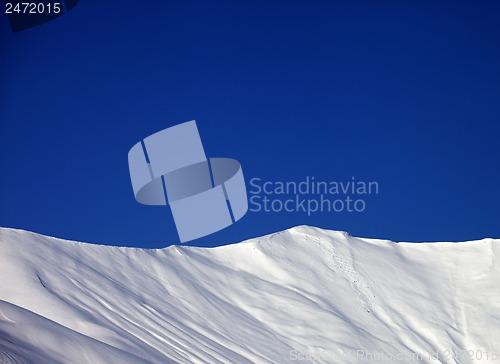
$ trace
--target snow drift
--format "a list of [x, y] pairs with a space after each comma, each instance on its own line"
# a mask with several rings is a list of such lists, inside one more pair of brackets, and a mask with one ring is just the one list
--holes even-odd
[[355, 238], [345, 233], [301, 226], [286, 231], [228, 246], [209, 248], [174, 246], [157, 250], [112, 247], [67, 241], [13, 229], [0, 228], [0, 363], [277, 363], [300, 362], [349, 363], [359, 362], [448, 363], [500, 362], [500, 240], [487, 239], [460, 243], [398, 243], [382, 240]]

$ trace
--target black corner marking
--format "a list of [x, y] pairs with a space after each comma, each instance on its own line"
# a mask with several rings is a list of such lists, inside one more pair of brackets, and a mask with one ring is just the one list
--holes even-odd
[[65, 3], [66, 11], [68, 11], [72, 9], [72, 8], [78, 4], [79, 0], [65, 0], [64, 3]]
[[27, 0], [4, 0], [4, 10], [9, 20], [12, 31], [17, 32], [32, 28], [50, 21], [61, 16], [74, 7], [75, 7], [79, 0], [40, 0], [33, 1]]

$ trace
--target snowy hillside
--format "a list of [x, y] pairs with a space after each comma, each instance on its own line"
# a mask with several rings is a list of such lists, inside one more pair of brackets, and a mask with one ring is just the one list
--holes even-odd
[[354, 238], [344, 233], [301, 226], [283, 232], [228, 246], [214, 248], [172, 247], [156, 250], [109, 247], [61, 240], [14, 229], [0, 229], [0, 363], [279, 363], [300, 362], [353, 363], [357, 362], [446, 363], [500, 362], [500, 320], [500, 240], [489, 239], [460, 243], [396, 243], [380, 240]]

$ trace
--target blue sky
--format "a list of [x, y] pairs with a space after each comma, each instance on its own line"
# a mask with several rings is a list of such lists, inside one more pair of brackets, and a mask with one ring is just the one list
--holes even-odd
[[143, 206], [135, 202], [128, 174], [127, 152], [135, 143], [152, 133], [195, 118], [208, 156], [236, 158], [241, 164], [247, 182], [252, 178], [273, 181], [300, 181], [309, 176], [325, 181], [378, 181], [380, 194], [366, 198], [366, 210], [361, 213], [249, 213], [232, 227], [192, 243], [206, 246], [235, 242], [302, 224], [347, 231], [353, 235], [404, 241], [457, 241], [500, 236], [500, 179], [498, 138], [500, 130], [500, 2], [301, 1], [81, 1], [71, 12], [46, 24], [19, 33], [11, 33], [5, 14], [0, 17], [0, 226], [19, 228], [68, 239], [114, 245], [160, 247], [179, 242], [169, 208]]

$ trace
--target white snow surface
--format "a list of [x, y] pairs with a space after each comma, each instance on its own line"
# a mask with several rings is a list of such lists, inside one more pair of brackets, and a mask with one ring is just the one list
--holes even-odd
[[62, 240], [20, 230], [0, 228], [0, 363], [297, 363], [369, 363], [453, 363], [500, 362], [500, 240], [489, 239], [456, 243], [395, 243], [390, 241], [350, 237], [347, 233], [300, 226], [282, 232], [231, 245], [212, 248], [177, 246], [154, 250], [105, 246]]

